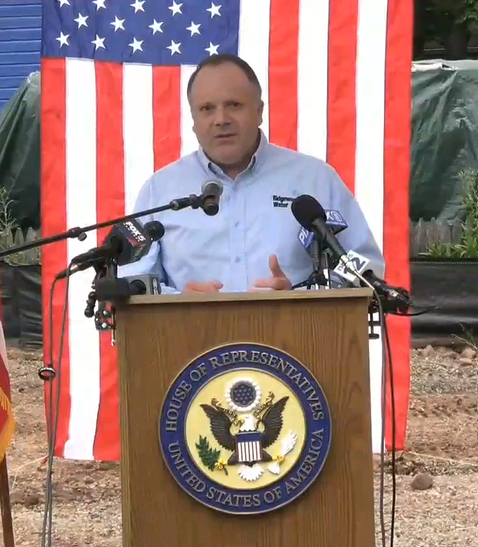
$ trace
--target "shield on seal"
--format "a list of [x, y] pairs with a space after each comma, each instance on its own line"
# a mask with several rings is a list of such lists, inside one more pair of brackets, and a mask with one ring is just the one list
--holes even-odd
[[262, 461], [263, 456], [262, 449], [262, 432], [240, 432], [235, 436], [236, 444], [236, 451], [239, 464], [240, 463], [253, 463]]

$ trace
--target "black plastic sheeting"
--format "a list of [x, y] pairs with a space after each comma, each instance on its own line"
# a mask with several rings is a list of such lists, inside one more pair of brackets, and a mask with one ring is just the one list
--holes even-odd
[[[411, 293], [414, 305], [422, 308], [437, 307], [426, 314], [412, 318], [412, 344], [417, 348], [428, 344], [437, 345], [448, 345], [458, 342], [452, 335], [464, 336], [464, 330], [468, 330], [478, 337], [478, 262], [441, 262], [415, 260], [411, 264], [411, 276], [412, 284]], [[42, 347], [42, 321], [41, 276], [40, 266], [11, 266], [0, 262], [0, 284], [5, 337], [11, 342], [17, 343], [22, 347], [34, 349]]]
[[419, 61], [413, 64], [415, 71], [412, 77], [412, 135], [410, 191], [410, 221], [415, 222], [421, 218], [426, 221], [432, 218], [463, 219], [464, 211], [461, 194], [462, 186], [458, 174], [462, 171], [478, 168], [478, 61], [473, 60], [453, 61]]
[[466, 330], [472, 335], [478, 336], [478, 261], [463, 261], [459, 263], [450, 261], [413, 260], [411, 264], [411, 278], [412, 282], [411, 295], [415, 306], [425, 308], [432, 307], [437, 308], [425, 314], [412, 318], [412, 341], [414, 346], [433, 345], [449, 345], [457, 342], [456, 336], [467, 339]]
[[36, 265], [12, 266], [4, 263], [0, 263], [0, 284], [4, 334], [7, 340], [15, 341], [19, 346], [30, 349], [42, 348], [43, 343], [41, 277], [41, 267]]
[[5, 106], [0, 113], [0, 184], [10, 190], [9, 199], [12, 200], [11, 213], [18, 226], [25, 230], [30, 227], [37, 230], [40, 226], [40, 73], [31, 73]]

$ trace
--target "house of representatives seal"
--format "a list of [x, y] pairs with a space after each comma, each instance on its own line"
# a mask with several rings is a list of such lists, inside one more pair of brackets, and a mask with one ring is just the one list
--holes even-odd
[[219, 511], [237, 514], [262, 513], [277, 509], [299, 497], [319, 476], [325, 464], [331, 443], [331, 414], [326, 397], [319, 383], [305, 366], [290, 355], [278, 349], [255, 343], [225, 344], [199, 356], [186, 366], [174, 381], [166, 395], [159, 420], [159, 441], [167, 467], [181, 488], [200, 503]]

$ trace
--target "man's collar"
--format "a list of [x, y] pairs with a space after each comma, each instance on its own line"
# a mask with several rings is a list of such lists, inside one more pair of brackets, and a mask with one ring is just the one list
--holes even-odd
[[[266, 154], [269, 144], [268, 140], [263, 131], [259, 128], [260, 136], [260, 141], [258, 147], [245, 171], [254, 170], [254, 171], [258, 169], [262, 163]], [[209, 159], [202, 148], [203, 147], [199, 147], [198, 152], [198, 157], [201, 164], [204, 169], [216, 175], [223, 173], [221, 168]]]

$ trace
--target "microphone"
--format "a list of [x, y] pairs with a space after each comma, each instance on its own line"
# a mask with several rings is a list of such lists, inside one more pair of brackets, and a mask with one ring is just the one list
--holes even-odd
[[96, 297], [99, 302], [106, 301], [114, 302], [115, 301], [122, 301], [126, 300], [132, 296], [141, 295], [157, 295], [161, 294], [160, 279], [158, 275], [152, 274], [145, 274], [143, 275], [127, 276], [120, 278], [102, 278], [97, 281], [95, 286], [96, 292]]
[[201, 187], [201, 206], [204, 212], [209, 216], [213, 216], [217, 214], [219, 210], [219, 201], [223, 191], [223, 186], [221, 182], [217, 181], [204, 181]]
[[165, 232], [163, 224], [158, 221], [150, 221], [143, 226], [140, 221], [134, 219], [114, 225], [106, 237], [102, 245], [91, 249], [73, 258], [71, 262], [74, 265], [68, 269], [63, 270], [56, 276], [57, 280], [62, 279], [79, 271], [82, 271], [99, 264], [103, 265], [106, 260], [114, 258], [119, 266], [138, 261], [148, 253], [153, 241], [157, 241], [162, 238]]
[[[403, 288], [395, 288], [389, 285], [382, 279], [375, 275], [373, 271], [367, 268], [370, 263], [369, 259], [354, 251], [347, 252], [347, 259], [359, 276], [347, 270], [343, 262], [340, 262], [332, 272], [353, 284], [357, 284], [357, 282], [362, 286], [367, 284], [372, 287], [380, 295], [386, 299], [394, 301], [398, 304], [398, 308], [406, 311], [411, 305], [411, 301], [409, 297], [409, 293]], [[361, 276], [367, 283], [363, 282], [360, 278]]]
[[326, 224], [326, 214], [323, 208], [315, 198], [309, 195], [301, 195], [293, 200], [291, 207], [292, 213], [301, 226], [314, 234], [318, 241], [322, 242], [343, 265], [354, 273], [358, 273], [354, 270], [354, 266], [349, 259], [345, 250], [332, 232], [328, 228]]

